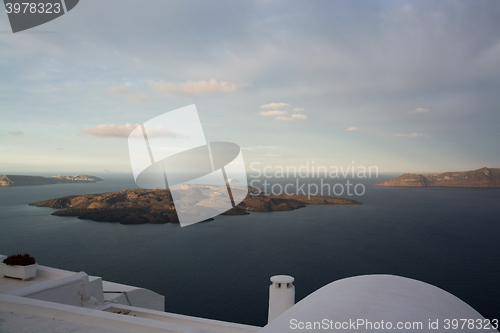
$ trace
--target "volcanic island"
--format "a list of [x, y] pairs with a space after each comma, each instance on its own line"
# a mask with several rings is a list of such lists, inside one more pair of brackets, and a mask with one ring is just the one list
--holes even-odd
[[398, 187], [461, 187], [484, 188], [496, 188], [500, 187], [500, 168], [490, 168], [484, 167], [476, 170], [456, 172], [448, 172], [437, 174], [420, 174], [406, 173], [397, 178], [373, 186]]
[[20, 175], [0, 175], [0, 187], [15, 186], [23, 186], [44, 185], [64, 183], [95, 183], [98, 181], [102, 181], [104, 180], [98, 177], [81, 174], [77, 175], [71, 176], [64, 176], [60, 175], [49, 177], [36, 176]]
[[[61, 216], [76, 216], [80, 219], [87, 219], [99, 222], [117, 222], [121, 224], [147, 224], [179, 223], [171, 191], [183, 191], [175, 193], [177, 197], [181, 196], [186, 204], [201, 205], [205, 207], [216, 206], [221, 199], [221, 195], [224, 189], [215, 186], [203, 185], [192, 185], [171, 189], [132, 189], [98, 194], [74, 195], [32, 203], [30, 205], [41, 207], [47, 207], [59, 209], [53, 212], [52, 215]], [[246, 215], [252, 212], [290, 211], [312, 205], [360, 205], [361, 203], [352, 199], [320, 196], [309, 196], [301, 194], [288, 195], [284, 194], [277, 195], [264, 193], [252, 187], [248, 187], [248, 195], [237, 206], [219, 215]]]

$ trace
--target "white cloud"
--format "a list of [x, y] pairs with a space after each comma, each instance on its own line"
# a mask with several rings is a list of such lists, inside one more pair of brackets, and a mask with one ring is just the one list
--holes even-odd
[[404, 134], [399, 133], [394, 135], [396, 137], [407, 137], [416, 138], [425, 137], [423, 136], [427, 137], [429, 136], [425, 133], [420, 133], [412, 132], [414, 133]]
[[186, 137], [186, 135], [182, 135], [178, 133], [161, 126], [151, 127], [153, 126], [146, 127], [145, 125], [148, 138], [149, 139], [163, 137], [178, 138], [182, 137]]
[[139, 95], [132, 93], [131, 89], [128, 86], [124, 85], [118, 85], [120, 86], [115, 86], [111, 87], [108, 91], [109, 94], [126, 94], [128, 99], [133, 102], [139, 103], [143, 103], [147, 101], [149, 99], [147, 95], [143, 94]]
[[277, 102], [279, 103], [271, 103], [265, 104], [261, 106], [260, 107], [260, 108], [265, 109], [276, 109], [284, 107], [291, 106], [290, 104], [281, 102]]
[[130, 94], [127, 96], [129, 100], [138, 103], [143, 103], [147, 101], [149, 99], [147, 95], [143, 94], [139, 95], [134, 94]]
[[284, 121], [290, 121], [293, 119], [290, 117], [285, 117], [282, 116], [274, 118], [277, 120]]
[[275, 118], [276, 120], [285, 121], [291, 121], [297, 119], [307, 119], [307, 116], [303, 114], [292, 114], [291, 117], [281, 116]]
[[281, 155], [270, 153], [266, 153], [268, 154], [262, 155], [262, 157], [266, 157], [271, 158], [280, 157]]
[[291, 108], [291, 104], [281, 102], [277, 103], [270, 103], [260, 106], [261, 109], [267, 109], [272, 108], [275, 110], [265, 111], [260, 111], [259, 115], [266, 116], [278, 116], [274, 119], [282, 121], [290, 121], [296, 119], [307, 119], [307, 116], [303, 114], [293, 114], [289, 117], [287, 117], [288, 111], [284, 110], [276, 110], [282, 108], [283, 108], [297, 112], [304, 111], [304, 108]]
[[360, 129], [357, 127], [350, 127], [346, 129], [348, 130], [346, 131], [355, 131]]
[[406, 112], [410, 114], [419, 113], [425, 113], [429, 112], [429, 109], [423, 108], [416, 108], [416, 109], [412, 111], [411, 111]]
[[130, 88], [124, 85], [118, 85], [120, 86], [115, 86], [111, 87], [108, 91], [109, 94], [117, 94], [121, 93], [130, 92]]
[[265, 146], [259, 145], [261, 146], [249, 147], [243, 147], [240, 149], [244, 150], [248, 150], [265, 149], [275, 149], [280, 147], [276, 146]]
[[7, 134], [14, 136], [23, 136], [24, 134], [24, 132], [22, 131], [11, 131]]
[[139, 124], [133, 125], [129, 123], [124, 124], [126, 125], [102, 124], [94, 127], [89, 127], [80, 129], [80, 132], [84, 134], [91, 135], [99, 137], [128, 137], [129, 135]]
[[130, 132], [132, 132], [139, 124], [133, 125], [129, 123], [124, 124], [126, 125], [112, 125], [114, 124], [108, 125], [104, 124], [93, 127], [89, 127], [81, 128], [80, 131], [84, 134], [86, 134], [101, 137], [112, 137], [125, 138], [129, 136]]
[[[141, 125], [137, 124], [133, 125], [129, 123], [124, 124], [126, 125], [103, 124], [93, 127], [89, 127], [81, 129], [80, 128], [80, 132], [84, 134], [91, 135], [99, 137], [128, 137], [135, 128]], [[148, 139], [160, 137], [185, 137], [162, 126], [157, 127], [148, 127], [147, 129]], [[138, 137], [142, 137], [142, 133]]]
[[287, 111], [279, 110], [272, 110], [270, 111], [260, 111], [259, 115], [267, 117], [270, 116], [279, 116], [287, 114]]
[[55, 150], [60, 150], [58, 151], [66, 150], [60, 147], [56, 147]]
[[167, 94], [190, 95], [196, 95], [216, 93], [225, 92], [232, 92], [240, 88], [248, 85], [247, 83], [237, 84], [225, 81], [219, 81], [212, 79], [210, 81], [206, 81], [202, 80], [198, 81], [191, 81], [189, 80], [183, 83], [177, 83], [155, 82], [151, 84], [152, 88], [156, 90]]

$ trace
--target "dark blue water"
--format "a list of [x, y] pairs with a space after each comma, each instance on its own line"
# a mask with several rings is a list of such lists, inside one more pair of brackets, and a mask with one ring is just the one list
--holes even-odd
[[351, 197], [361, 202], [363, 206], [311, 206], [291, 212], [253, 213], [247, 216], [220, 216], [214, 221], [181, 228], [177, 225], [123, 225], [51, 216], [52, 209], [32, 207], [28, 203], [67, 195], [106, 192], [136, 187], [132, 179], [104, 175], [105, 181], [94, 184], [68, 184], [22, 187], [0, 188], [0, 253], [8, 255], [29, 252], [41, 264], [101, 276], [106, 280], [147, 288], [166, 296], [166, 311], [261, 326], [266, 325], [269, 277], [278, 274], [288, 274], [295, 277], [297, 301], [336, 279], [363, 274], [392, 274], [413, 278], [438, 286], [464, 300], [487, 318], [500, 318], [500, 189], [422, 188], [382, 188], [369, 185], [394, 177], [393, 175], [363, 182], [366, 186], [365, 196]]

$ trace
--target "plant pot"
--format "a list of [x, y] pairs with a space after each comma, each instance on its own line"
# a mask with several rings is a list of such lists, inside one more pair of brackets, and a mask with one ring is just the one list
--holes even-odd
[[16, 278], [24, 280], [30, 279], [36, 276], [38, 264], [34, 264], [25, 266], [13, 265], [15, 266], [4, 264], [6, 263], [0, 263], [1, 274], [6, 277]]

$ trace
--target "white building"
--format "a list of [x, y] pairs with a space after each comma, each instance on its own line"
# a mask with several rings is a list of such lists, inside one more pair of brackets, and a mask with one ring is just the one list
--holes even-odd
[[[294, 305], [295, 289], [292, 276], [274, 276], [270, 288], [269, 324], [262, 328], [253, 326], [194, 317], [164, 312], [164, 296], [145, 289], [104, 281], [99, 277], [89, 276], [83, 272], [72, 272], [38, 265], [35, 278], [24, 280], [4, 277], [4, 265], [0, 278], [0, 332], [77, 332], [82, 333], [113, 332], [135, 332], [234, 333], [327, 332], [385, 332], [397, 330], [417, 330], [421, 332], [433, 332], [446, 330], [447, 320], [466, 319], [475, 321], [473, 329], [466, 325], [463, 331], [474, 332], [485, 319], [471, 307], [456, 297], [439, 288], [416, 280], [390, 275], [365, 275], [339, 280], [326, 285]], [[451, 331], [461, 331], [461, 327], [455, 329]], [[0, 255], [0, 262], [6, 257]]]

